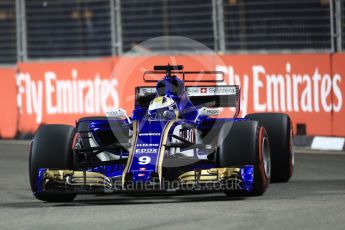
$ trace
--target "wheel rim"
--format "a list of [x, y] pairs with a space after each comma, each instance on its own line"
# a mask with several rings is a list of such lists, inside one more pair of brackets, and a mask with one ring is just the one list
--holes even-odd
[[270, 177], [271, 173], [271, 165], [270, 152], [269, 145], [267, 137], [264, 137], [262, 141], [262, 150], [263, 158], [264, 170], [267, 178]]

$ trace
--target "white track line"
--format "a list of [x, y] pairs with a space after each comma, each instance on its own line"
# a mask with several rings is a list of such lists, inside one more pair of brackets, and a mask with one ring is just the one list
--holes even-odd
[[326, 155], [345, 155], [345, 153], [344, 151], [340, 151], [324, 150], [318, 150], [312, 149], [309, 147], [294, 147], [294, 152], [297, 154], [309, 154]]

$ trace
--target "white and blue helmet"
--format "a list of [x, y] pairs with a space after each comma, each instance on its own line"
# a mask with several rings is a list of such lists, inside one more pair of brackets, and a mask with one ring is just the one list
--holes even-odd
[[166, 96], [160, 96], [155, 98], [155, 99], [151, 101], [148, 110], [148, 115], [151, 120], [160, 120], [174, 119], [178, 118], [179, 112], [176, 102], [172, 99]]

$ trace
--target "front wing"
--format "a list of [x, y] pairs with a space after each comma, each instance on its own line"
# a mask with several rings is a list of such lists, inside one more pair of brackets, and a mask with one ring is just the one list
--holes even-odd
[[129, 180], [122, 184], [122, 177], [108, 177], [99, 172], [66, 170], [48, 169], [40, 168], [37, 181], [37, 193], [74, 193], [78, 194], [89, 193], [91, 194], [96, 193], [137, 192], [151, 192], [174, 191], [208, 191], [212, 192], [221, 191], [252, 191], [254, 184], [254, 170], [253, 166], [248, 165], [240, 167], [202, 169], [185, 172], [178, 176], [176, 180], [160, 180], [153, 176], [151, 180], [130, 182]]

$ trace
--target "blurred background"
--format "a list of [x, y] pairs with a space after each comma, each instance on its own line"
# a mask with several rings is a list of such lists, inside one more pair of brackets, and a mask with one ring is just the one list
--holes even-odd
[[[216, 52], [223, 53], [229, 53], [334, 52], [341, 52], [345, 46], [345, 33], [344, 26], [345, 7], [344, 0], [193, 0], [60, 0], [0, 0], [0, 64], [5, 65], [10, 65], [20, 61], [43, 59], [90, 58], [116, 55], [120, 55], [145, 40], [159, 36], [184, 36], [200, 42]], [[167, 41], [165, 49], [170, 47]]]

